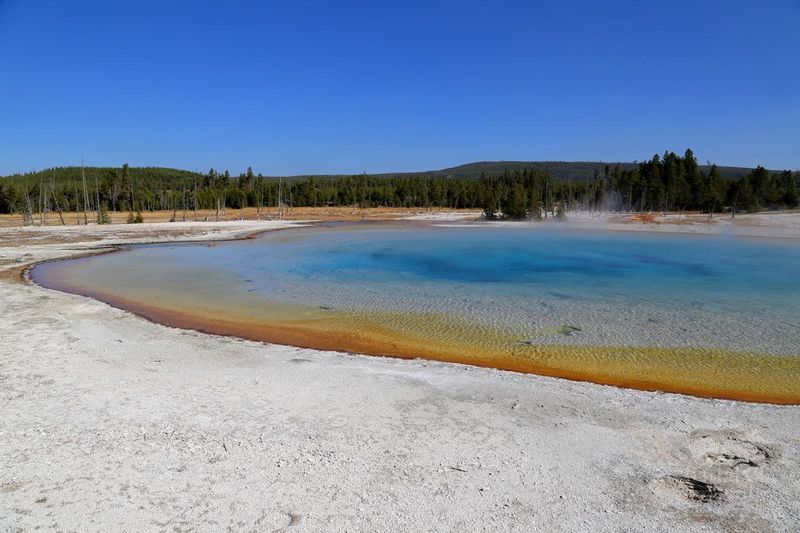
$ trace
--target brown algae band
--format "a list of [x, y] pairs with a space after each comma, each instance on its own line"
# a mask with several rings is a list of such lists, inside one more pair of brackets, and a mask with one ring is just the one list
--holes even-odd
[[[504, 333], [481, 331], [479, 339], [469, 333], [473, 328], [442, 316], [393, 313], [346, 314], [328, 310], [323, 313], [309, 309], [298, 317], [272, 320], [255, 320], [250, 317], [223, 316], [184, 309], [178, 310], [107, 295], [93, 294], [96, 298], [158, 323], [213, 334], [234, 336], [251, 340], [309, 348], [412, 359], [419, 358], [548, 376], [642, 390], [679, 393], [702, 397], [788, 405], [800, 405], [800, 356], [780, 356], [702, 348], [673, 348], [614, 346], [533, 345], [505, 338]], [[415, 334], [415, 330], [459, 330], [462, 341]]]

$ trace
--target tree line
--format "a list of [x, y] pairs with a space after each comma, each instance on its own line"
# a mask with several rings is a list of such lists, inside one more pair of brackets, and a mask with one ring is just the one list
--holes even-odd
[[386, 177], [362, 175], [321, 179], [311, 177], [293, 180], [255, 175], [251, 168], [237, 177], [211, 169], [206, 173], [160, 168], [133, 168], [126, 164], [119, 168], [63, 167], [0, 179], [0, 213], [20, 213], [28, 224], [48, 213], [76, 212], [80, 223], [108, 221], [108, 211], [129, 212], [131, 221], [141, 220], [143, 211], [172, 210], [177, 218], [193, 211], [247, 208], [279, 210], [292, 207], [350, 206], [359, 207], [465, 208], [482, 209], [488, 218], [533, 219], [564, 216], [568, 211], [585, 210], [609, 212], [699, 211], [708, 213], [748, 211], [797, 207], [800, 176], [796, 171], [770, 172], [760, 166], [739, 179], [723, 178], [715, 164], [703, 171], [690, 149], [682, 157], [670, 151], [626, 168], [606, 165], [603, 172], [596, 171], [591, 179], [566, 181], [555, 179], [547, 168], [529, 168], [471, 180], [421, 175]]

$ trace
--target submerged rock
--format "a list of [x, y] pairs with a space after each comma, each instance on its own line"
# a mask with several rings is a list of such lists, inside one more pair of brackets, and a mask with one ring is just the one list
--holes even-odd
[[557, 333], [568, 336], [572, 335], [573, 333], [582, 331], [582, 329], [576, 326], [568, 325], [564, 324], [555, 329]]

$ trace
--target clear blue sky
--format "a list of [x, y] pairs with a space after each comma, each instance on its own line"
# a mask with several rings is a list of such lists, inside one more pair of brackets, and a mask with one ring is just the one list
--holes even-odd
[[800, 169], [800, 0], [620, 1], [424, 1], [392, 2], [333, 0], [325, 2], [216, 1], [0, 0], [0, 174], [79, 163], [82, 156], [90, 165], [160, 165], [206, 171], [210, 166], [239, 173], [249, 165], [264, 175], [434, 169], [477, 160], [641, 160], [659, 151], [692, 148], [702, 162]]

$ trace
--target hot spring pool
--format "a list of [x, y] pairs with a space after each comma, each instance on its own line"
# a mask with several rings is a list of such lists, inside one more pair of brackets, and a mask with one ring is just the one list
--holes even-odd
[[703, 396], [782, 403], [800, 403], [800, 246], [796, 241], [762, 240], [731, 237], [573, 231], [544, 226], [431, 225], [362, 223], [298, 228], [265, 233], [253, 239], [230, 242], [133, 246], [117, 253], [41, 264], [32, 271], [33, 281], [47, 287], [90, 296], [166, 324], [298, 346], [401, 357], [421, 357], [643, 389], [679, 392]]

